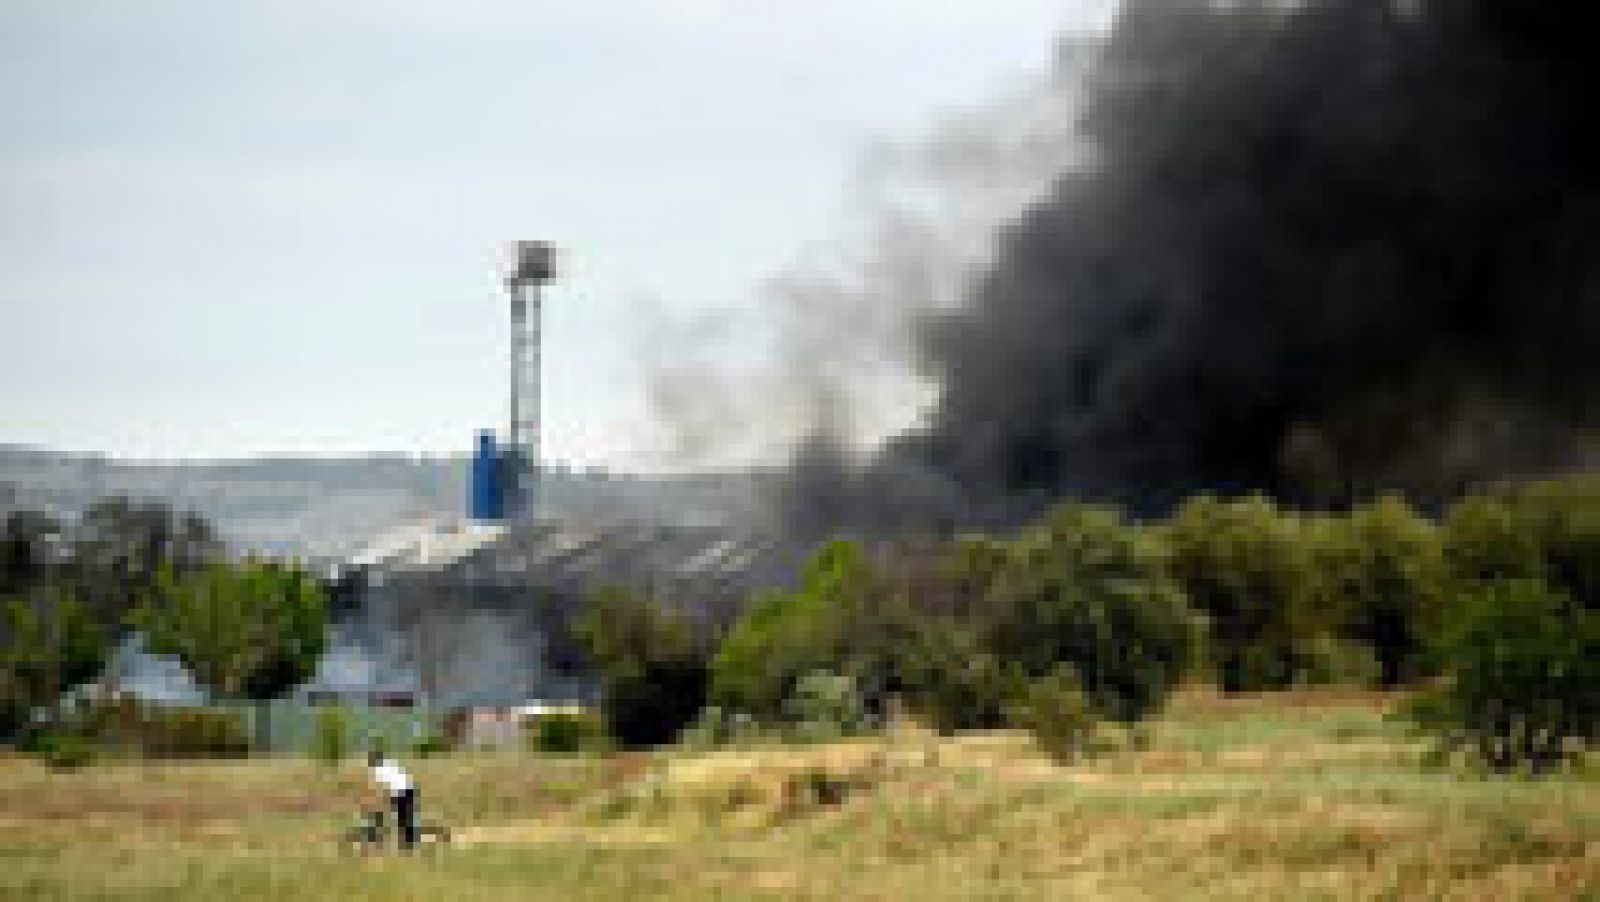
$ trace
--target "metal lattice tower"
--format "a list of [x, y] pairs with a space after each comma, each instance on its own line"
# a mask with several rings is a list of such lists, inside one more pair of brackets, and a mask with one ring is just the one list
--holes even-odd
[[511, 325], [510, 358], [510, 421], [503, 473], [506, 513], [512, 517], [525, 515], [532, 510], [536, 490], [542, 433], [541, 398], [541, 288], [554, 278], [554, 246], [542, 241], [520, 241], [513, 244], [514, 258], [505, 282], [510, 301]]

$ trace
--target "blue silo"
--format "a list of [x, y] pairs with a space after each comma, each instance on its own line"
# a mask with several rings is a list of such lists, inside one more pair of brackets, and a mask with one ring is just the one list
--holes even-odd
[[481, 430], [477, 438], [476, 449], [471, 466], [468, 503], [470, 517], [475, 520], [490, 521], [502, 519], [504, 515], [504, 483], [502, 462], [493, 430]]

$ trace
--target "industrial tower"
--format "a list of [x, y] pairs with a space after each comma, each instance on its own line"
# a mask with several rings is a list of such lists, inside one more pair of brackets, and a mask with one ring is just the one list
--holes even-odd
[[541, 288], [555, 277], [555, 247], [544, 241], [518, 241], [513, 244], [513, 257], [505, 282], [511, 313], [509, 432], [500, 471], [505, 517], [523, 518], [532, 511], [536, 496], [542, 436], [541, 399]]

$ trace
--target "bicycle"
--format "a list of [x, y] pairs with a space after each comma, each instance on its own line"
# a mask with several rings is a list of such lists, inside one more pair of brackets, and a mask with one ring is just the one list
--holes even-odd
[[[385, 845], [393, 842], [396, 831], [383, 810], [367, 809], [361, 812], [357, 823], [344, 833], [342, 845], [361, 854], [368, 854], [381, 850]], [[451, 840], [451, 834], [447, 826], [431, 821], [423, 821], [418, 826], [418, 845], [437, 845], [448, 844]]]

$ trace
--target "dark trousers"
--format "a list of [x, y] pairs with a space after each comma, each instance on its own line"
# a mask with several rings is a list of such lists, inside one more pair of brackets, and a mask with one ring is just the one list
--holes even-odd
[[419, 840], [416, 812], [416, 791], [413, 787], [391, 797], [398, 828], [401, 848], [409, 848], [415, 845]]

